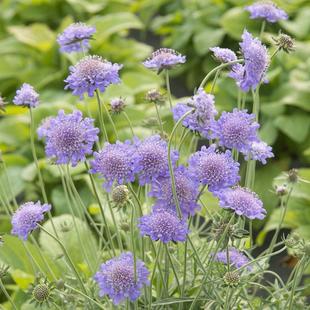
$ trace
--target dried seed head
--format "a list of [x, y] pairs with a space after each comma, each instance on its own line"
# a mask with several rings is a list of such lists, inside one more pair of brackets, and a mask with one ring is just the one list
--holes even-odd
[[280, 50], [283, 50], [287, 53], [289, 53], [295, 50], [294, 47], [294, 41], [289, 35], [280, 33], [278, 37], [276, 38], [274, 38], [274, 40], [276, 44]]
[[288, 172], [288, 182], [291, 183], [297, 183], [299, 179], [298, 174], [298, 169], [290, 169]]
[[231, 286], [237, 286], [239, 284], [240, 280], [240, 275], [236, 272], [226, 272], [223, 279], [226, 284], [226, 285]]
[[50, 293], [50, 289], [47, 284], [43, 283], [42, 283], [35, 286], [32, 293], [33, 297], [38, 303], [42, 303], [48, 300]]
[[123, 98], [119, 97], [120, 98], [115, 98], [110, 101], [110, 109], [112, 113], [117, 114], [121, 113], [124, 109], [126, 104], [125, 105], [125, 100]]
[[121, 206], [127, 203], [129, 198], [129, 191], [126, 185], [120, 185], [115, 187], [114, 187], [111, 194], [112, 200], [115, 204], [117, 206]]

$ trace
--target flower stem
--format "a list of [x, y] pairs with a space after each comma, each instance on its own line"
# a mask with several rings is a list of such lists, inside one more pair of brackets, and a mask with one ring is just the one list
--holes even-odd
[[245, 60], [242, 59], [240, 59], [226, 63], [224, 63], [216, 67], [209, 72], [202, 81], [198, 89], [200, 88], [204, 88], [207, 82], [211, 77], [211, 76], [219, 70], [221, 70], [234, 64], [241, 63]]
[[6, 297], [12, 306], [15, 310], [19, 310], [18, 309], [15, 304], [11, 298], [4, 285], [2, 281], [2, 279], [0, 279], [0, 287]]
[[155, 102], [154, 104], [156, 109], [157, 117], [159, 125], [161, 132], [162, 139], [164, 136], [164, 130], [162, 121], [160, 115], [159, 111], [158, 106]]
[[175, 133], [178, 127], [182, 122], [185, 118], [193, 112], [193, 110], [189, 110], [191, 111], [187, 111], [177, 122], [174, 126], [169, 139], [168, 146], [168, 159], [169, 171], [171, 179], [171, 181], [173, 196], [178, 214], [179, 218], [182, 218], [182, 214], [179, 202], [177, 195], [176, 189], [175, 178], [174, 174], [173, 169], [171, 158], [171, 151], [172, 141]]
[[[48, 203], [48, 201], [45, 188], [43, 179], [39, 165], [35, 147], [34, 137], [35, 135], [35, 127], [32, 109], [30, 106], [29, 110], [30, 116], [30, 140], [32, 153], [38, 174], [39, 183], [41, 190], [44, 202], [44, 203]], [[51, 222], [52, 227], [55, 234], [57, 237], [57, 232], [53, 221], [52, 216], [50, 211], [47, 212], [48, 216], [48, 217]]]
[[167, 244], [164, 244], [167, 255], [168, 258], [174, 274], [180, 294], [181, 294], [181, 288], [180, 283], [179, 281], [177, 272], [175, 267], [170, 253], [168, 248]]
[[171, 111], [172, 109], [172, 98], [170, 86], [169, 71], [170, 70], [165, 70], [166, 78], [166, 87], [168, 95], [168, 98]]
[[57, 242], [60, 246], [73, 272], [76, 276], [79, 283], [83, 292], [87, 295], [87, 291], [81, 278], [78, 272], [75, 267], [73, 262], [66, 249], [63, 243], [55, 236], [39, 224], [38, 225], [40, 228], [42, 230]]
[[131, 131], [133, 137], [135, 136], [132, 123], [130, 120], [130, 119], [128, 115], [124, 110], [123, 112], [122, 112], [124, 116], [127, 121]]
[[102, 104], [100, 98], [98, 90], [95, 91], [98, 105], [99, 115], [99, 121], [101, 132], [105, 133], [104, 134], [104, 138], [107, 143], [109, 140], [106, 128], [105, 127], [103, 116], [102, 108]]
[[136, 264], [137, 258], [136, 260], [135, 242], [135, 236], [134, 232], [135, 228], [135, 208], [134, 204], [130, 201], [131, 207], [131, 222], [130, 226], [131, 236], [132, 250], [134, 262], [134, 277], [135, 283], [137, 280], [137, 268]]

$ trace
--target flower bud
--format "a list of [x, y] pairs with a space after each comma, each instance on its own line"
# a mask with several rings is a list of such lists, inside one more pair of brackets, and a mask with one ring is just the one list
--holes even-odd
[[146, 100], [159, 105], [164, 103], [165, 101], [163, 95], [156, 89], [150, 89], [146, 94]]
[[130, 230], [130, 225], [126, 222], [122, 222], [120, 225], [121, 229], [125, 232], [129, 232]]
[[275, 189], [276, 195], [280, 197], [285, 196], [288, 192], [286, 184], [278, 186], [275, 187]]
[[125, 105], [125, 100], [123, 98], [119, 97], [120, 98], [115, 98], [110, 101], [110, 109], [112, 113], [116, 114], [120, 113], [124, 110], [126, 103]]

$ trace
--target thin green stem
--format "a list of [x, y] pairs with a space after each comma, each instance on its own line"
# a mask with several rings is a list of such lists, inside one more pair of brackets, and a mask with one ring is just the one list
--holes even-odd
[[159, 243], [155, 258], [154, 265], [151, 276], [150, 281], [149, 299], [149, 310], [152, 308], [152, 284], [155, 274], [156, 268], [160, 254], [161, 248], [161, 243]]
[[86, 294], [87, 296], [87, 291], [81, 278], [78, 272], [75, 267], [73, 262], [64, 245], [59, 239], [39, 224], [38, 225], [40, 228], [42, 230], [57, 242], [60, 246], [66, 258], [69, 265], [76, 277], [85, 295]]
[[154, 103], [156, 110], [157, 117], [161, 133], [161, 136], [164, 137], [164, 130], [162, 121], [160, 115], [157, 103]]
[[[116, 127], [112, 117], [108, 109], [104, 103], [102, 103], [102, 105], [112, 126], [116, 139], [118, 140], [118, 135]], [[98, 95], [99, 97], [99, 94]]]
[[200, 88], [204, 88], [207, 82], [211, 77], [214, 74], [219, 70], [221, 70], [225, 68], [233, 65], [234, 64], [241, 63], [245, 60], [241, 59], [239, 59], [237, 60], [222, 64], [216, 67], [209, 72], [202, 81], [199, 87]]
[[[32, 153], [35, 164], [38, 174], [39, 183], [41, 190], [44, 202], [44, 203], [48, 203], [48, 201], [45, 188], [44, 183], [39, 164], [36, 152], [34, 137], [35, 137], [35, 126], [32, 109], [30, 106], [29, 110], [30, 116], [30, 141]], [[50, 211], [48, 211], [47, 214], [52, 226], [54, 232], [57, 237], [57, 231], [54, 224], [52, 216]]]
[[127, 111], [124, 111], [122, 112], [124, 116], [127, 121], [131, 131], [133, 137], [135, 136], [132, 123], [127, 113], [125, 112]]
[[214, 92], [214, 91], [216, 84], [217, 81], [219, 76], [220, 76], [221, 70], [220, 68], [219, 71], [218, 69], [215, 75], [215, 77], [212, 84], [210, 93], [213, 94]]
[[131, 240], [132, 250], [134, 262], [134, 278], [136, 282], [137, 280], [137, 275], [136, 264], [137, 258], [136, 260], [135, 242], [135, 208], [134, 204], [130, 201], [131, 207], [131, 225], [130, 223]]
[[263, 19], [260, 32], [260, 37], [259, 35], [260, 39], [261, 40], [262, 40], [263, 34], [265, 29], [266, 23], [265, 19], [264, 21]]
[[0, 287], [6, 297], [12, 306], [15, 310], [19, 310], [18, 309], [15, 304], [11, 298], [4, 285], [2, 281], [2, 279], [0, 279]]
[[103, 115], [102, 108], [102, 104], [100, 98], [99, 91], [97, 90], [94, 92], [96, 93], [96, 97], [98, 106], [99, 114], [99, 123], [101, 131], [104, 135], [105, 141], [109, 142], [109, 140], [106, 128], [105, 127]]
[[173, 272], [175, 279], [177, 283], [177, 286], [179, 290], [179, 291], [181, 295], [181, 288], [180, 283], [179, 281], [177, 272], [172, 258], [168, 248], [167, 244], [164, 244], [168, 259], [169, 259], [170, 266], [172, 267]]
[[168, 95], [168, 98], [171, 111], [172, 109], [172, 98], [170, 86], [169, 71], [168, 69], [165, 70], [166, 78], [166, 87]]
[[169, 171], [171, 179], [171, 183], [174, 201], [175, 201], [176, 207], [178, 214], [179, 218], [182, 218], [182, 214], [179, 202], [177, 195], [175, 180], [171, 157], [171, 153], [172, 141], [175, 133], [178, 127], [182, 122], [185, 118], [193, 112], [193, 110], [189, 110], [191, 111], [187, 111], [177, 122], [174, 126], [169, 139], [168, 144], [168, 159]]

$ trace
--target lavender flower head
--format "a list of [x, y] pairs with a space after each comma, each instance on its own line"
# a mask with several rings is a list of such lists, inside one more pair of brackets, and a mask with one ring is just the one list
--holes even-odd
[[[230, 247], [228, 251], [229, 259], [229, 263], [236, 268], [240, 268], [248, 263], [249, 263], [249, 261], [248, 257], [244, 255], [244, 254], [233, 247]], [[221, 262], [225, 264], [227, 264], [227, 251], [225, 250], [226, 251], [221, 251], [216, 254], [216, 258], [215, 256], [216, 261]], [[253, 268], [249, 265], [246, 269], [250, 270]]]
[[288, 19], [288, 16], [286, 12], [278, 7], [277, 6], [276, 4], [271, 1], [267, 1], [266, 0], [262, 1], [258, 1], [251, 5], [244, 8], [251, 14], [250, 17], [252, 19], [264, 19], [267, 21], [271, 23], [275, 23], [280, 20], [284, 20]]
[[110, 191], [112, 186], [114, 182], [118, 185], [124, 184], [128, 182], [133, 182], [135, 178], [134, 169], [132, 158], [135, 149], [129, 140], [128, 140], [123, 143], [118, 141], [114, 144], [106, 143], [101, 151], [94, 153], [94, 159], [91, 163], [91, 168], [90, 172], [94, 174], [97, 173], [106, 180], [103, 185], [106, 190]]
[[92, 36], [96, 31], [96, 27], [89, 26], [83, 23], [79, 22], [80, 23], [74, 23], [67, 27], [62, 33], [57, 36], [57, 41], [60, 46], [60, 51], [68, 53], [75, 52], [79, 52], [83, 51], [86, 52], [90, 48], [89, 41], [92, 37]]
[[255, 89], [262, 80], [266, 82], [265, 78], [265, 74], [267, 69], [269, 65], [269, 58], [268, 54], [267, 49], [261, 42], [258, 38], [254, 38], [247, 30], [244, 30], [242, 37], [243, 40], [240, 44], [241, 50], [244, 60], [244, 64], [235, 64], [232, 68], [232, 70], [229, 74], [229, 76], [236, 80], [237, 85], [239, 86], [242, 91], [246, 92], [251, 89]]
[[239, 170], [239, 163], [234, 161], [230, 151], [220, 152], [217, 150], [215, 145], [211, 145], [211, 146], [207, 148], [204, 145], [201, 150], [191, 155], [188, 161], [189, 165], [189, 172], [192, 178], [198, 181], [204, 185], [208, 185], [208, 189], [212, 192], [228, 187], [235, 185], [240, 179], [238, 174]]
[[38, 106], [39, 102], [39, 95], [30, 84], [24, 83], [20, 89], [18, 90], [17, 91], [15, 96], [13, 100], [13, 103], [16, 105], [24, 106], [25, 107], [34, 108]]
[[146, 68], [152, 69], [156, 69], [159, 72], [165, 69], [170, 69], [175, 66], [179, 64], [185, 63], [186, 59], [186, 57], [184, 56], [172, 49], [165, 48], [161, 48], [152, 53], [151, 57], [144, 61], [143, 64]]
[[[154, 180], [159, 177], [164, 177], [169, 175], [168, 158], [168, 151], [167, 142], [158, 135], [154, 135], [149, 137], [142, 141], [135, 139], [136, 150], [133, 157], [134, 168], [136, 173], [138, 173], [139, 181], [140, 185], [144, 185], [150, 183]], [[178, 157], [178, 151], [171, 151], [171, 159], [173, 164], [177, 161]]]
[[81, 111], [75, 111], [70, 114], [65, 114], [63, 110], [60, 110], [57, 116], [52, 118], [48, 118], [47, 122], [43, 122], [42, 126], [37, 129], [39, 137], [43, 137], [46, 139], [45, 144], [45, 150], [47, 157], [56, 159], [56, 164], [66, 164], [70, 163], [75, 167], [79, 161], [84, 161], [87, 155], [92, 153], [93, 144], [98, 140], [99, 129], [94, 127], [94, 120], [89, 118], [83, 118]]
[[101, 58], [100, 56], [93, 55], [91, 56], [87, 56], [81, 59], [76, 65], [69, 67], [70, 73], [65, 81], [67, 84], [64, 89], [71, 89], [73, 94], [79, 96], [81, 100], [86, 92], [88, 96], [93, 97], [94, 93], [97, 89], [102, 92], [111, 84], [116, 84], [120, 82], [119, 73], [118, 71], [122, 68], [122, 65], [117, 64], [113, 64], [106, 60]]
[[[184, 166], [180, 166], [174, 170], [175, 183], [176, 187], [177, 196], [180, 208], [184, 216], [194, 215], [197, 210], [198, 212], [199, 206], [197, 203], [197, 199], [199, 192], [199, 183], [190, 176], [187, 170]], [[168, 210], [176, 212], [176, 206], [173, 194], [170, 175], [169, 177], [160, 177], [152, 182], [152, 188], [149, 195], [158, 198], [153, 210], [162, 209]]]
[[157, 209], [159, 210], [154, 210], [151, 214], [143, 216], [139, 220], [138, 226], [140, 230], [142, 236], [149, 235], [151, 239], [155, 241], [159, 240], [164, 243], [168, 243], [169, 241], [178, 242], [184, 242], [188, 233], [188, 230], [186, 221], [178, 219], [177, 213], [162, 209]]
[[16, 211], [12, 217], [12, 229], [11, 233], [18, 236], [21, 240], [27, 240], [29, 234], [38, 227], [38, 223], [44, 220], [44, 213], [50, 211], [52, 205], [46, 204], [41, 205], [40, 201], [36, 202], [36, 203], [32, 202], [28, 202], [20, 206]]
[[210, 127], [211, 123], [214, 119], [214, 116], [219, 112], [215, 109], [214, 100], [214, 96], [211, 94], [207, 94], [201, 87], [189, 102], [188, 104], [178, 103], [173, 109], [173, 117], [177, 122], [184, 114], [192, 109], [194, 109], [193, 113], [189, 115], [183, 120], [182, 124], [190, 129], [194, 131], [198, 131], [206, 137], [209, 138], [210, 134]]
[[262, 202], [257, 195], [257, 194], [246, 188], [241, 187], [237, 186], [232, 188], [231, 188], [220, 191], [216, 193], [219, 199], [219, 203], [222, 208], [228, 209], [232, 209], [237, 215], [244, 216], [250, 219], [262, 219], [265, 217], [266, 211], [263, 206]]
[[128, 252], [129, 253], [123, 253], [119, 256], [107, 261], [101, 265], [99, 271], [94, 275], [94, 279], [97, 283], [100, 289], [99, 294], [100, 297], [107, 295], [112, 299], [114, 304], [117, 305], [128, 298], [132, 301], [135, 301], [140, 296], [143, 285], [149, 285], [149, 281], [148, 278], [149, 272], [141, 260], [137, 259], [136, 264], [136, 279], [135, 281], [134, 266], [134, 259], [132, 253]]
[[257, 132], [259, 125], [255, 120], [255, 114], [248, 114], [246, 110], [239, 110], [235, 108], [232, 112], [223, 112], [221, 116], [217, 121], [212, 124], [211, 129], [213, 134], [213, 138], [219, 139], [219, 145], [223, 146], [230, 149], [234, 148], [241, 152], [245, 154], [249, 151], [253, 142], [259, 142]]
[[245, 158], [246, 160], [250, 160], [251, 159], [259, 161], [263, 164], [266, 164], [267, 160], [265, 159], [274, 157], [274, 155], [272, 152], [272, 147], [267, 145], [265, 142], [261, 141], [257, 142], [253, 142], [251, 145], [249, 152]]
[[226, 63], [231, 62], [237, 60], [237, 57], [235, 53], [231, 50], [227, 48], [214, 47], [209, 49], [213, 52], [215, 59], [223, 63]]

